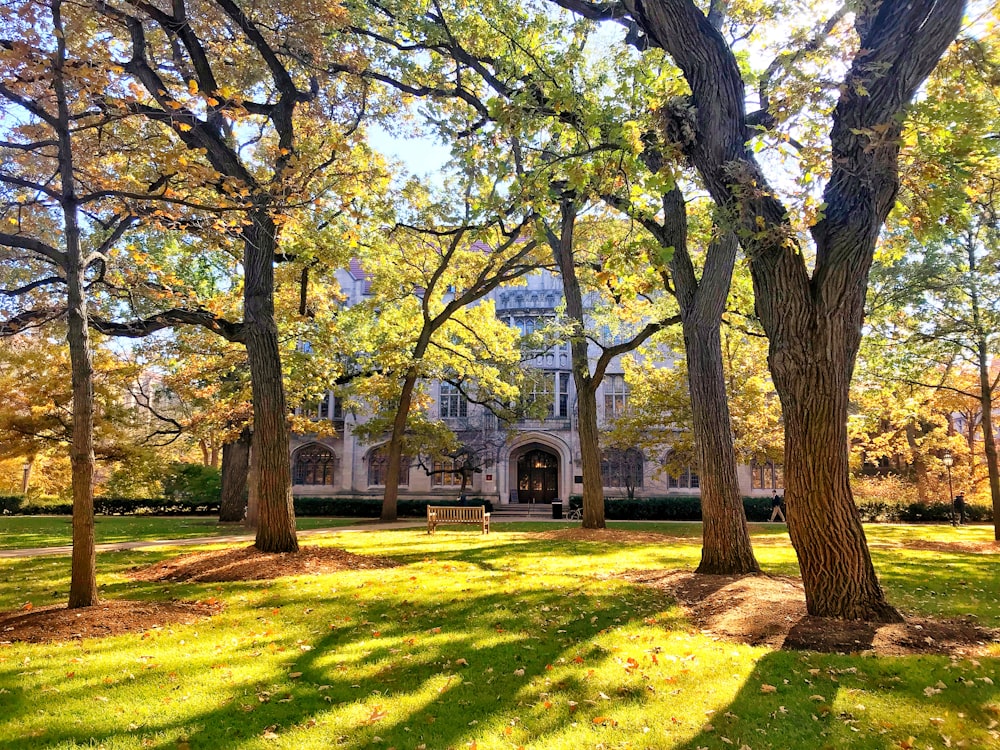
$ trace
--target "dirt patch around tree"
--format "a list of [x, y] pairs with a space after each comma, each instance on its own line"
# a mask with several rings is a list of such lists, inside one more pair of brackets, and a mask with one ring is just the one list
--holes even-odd
[[191, 624], [221, 611], [222, 605], [216, 598], [199, 602], [182, 601], [162, 602], [123, 600], [108, 600], [91, 607], [68, 609], [64, 604], [0, 613], [0, 643], [21, 642], [42, 643], [114, 636], [162, 628], [174, 624]]
[[908, 618], [904, 623], [881, 624], [807, 616], [802, 581], [790, 577], [761, 575], [749, 576], [713, 576], [678, 570], [654, 570], [650, 571], [628, 571], [623, 577], [630, 581], [660, 588], [671, 594], [688, 612], [703, 634], [725, 640], [789, 650], [810, 650], [826, 652], [870, 652], [880, 656], [908, 655], [925, 653], [967, 656], [989, 655], [993, 647], [1000, 642], [1000, 630], [985, 628], [967, 620], [935, 620], [924, 618]]
[[130, 576], [137, 581], [153, 582], [157, 581], [228, 582], [271, 579], [286, 576], [321, 574], [349, 570], [383, 569], [398, 566], [398, 562], [389, 558], [359, 555], [331, 547], [304, 547], [295, 553], [264, 553], [251, 546], [247, 547], [187, 554], [133, 571]]

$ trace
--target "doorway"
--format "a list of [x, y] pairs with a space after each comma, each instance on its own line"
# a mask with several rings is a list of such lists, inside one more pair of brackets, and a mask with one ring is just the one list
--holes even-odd
[[521, 455], [517, 460], [517, 475], [518, 501], [522, 503], [534, 502], [539, 503], [551, 503], [558, 498], [558, 457], [553, 453], [544, 449], [536, 448]]

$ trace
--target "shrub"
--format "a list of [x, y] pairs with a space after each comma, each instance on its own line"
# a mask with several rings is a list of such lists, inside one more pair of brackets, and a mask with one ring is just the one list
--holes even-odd
[[182, 504], [191, 503], [198, 505], [213, 503], [218, 504], [221, 497], [221, 472], [213, 467], [195, 463], [173, 463], [162, 481], [164, 498], [171, 502]]
[[[605, 497], [605, 517], [609, 520], [656, 520], [701, 521], [701, 508], [700, 497], [696, 495], [672, 495], [668, 496], [628, 499]], [[771, 512], [771, 502], [769, 497], [744, 497], [743, 502], [748, 521], [767, 521]], [[582, 507], [582, 497], [574, 494], [569, 500], [569, 508], [573, 509]]]

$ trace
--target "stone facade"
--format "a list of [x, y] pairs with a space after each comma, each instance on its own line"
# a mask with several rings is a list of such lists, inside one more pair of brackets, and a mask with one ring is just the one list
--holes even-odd
[[[434, 400], [429, 417], [442, 419], [454, 429], [481, 432], [480, 451], [488, 448], [489, 455], [467, 492], [471, 496], [487, 498], [496, 503], [563, 500], [582, 493], [582, 472], [575, 418], [576, 393], [572, 380], [569, 345], [559, 345], [540, 354], [531, 364], [546, 374], [538, 390], [551, 402], [547, 419], [520, 421], [509, 434], [490, 431], [491, 418], [446, 383], [432, 383], [428, 386]], [[335, 421], [337, 437], [292, 436], [293, 493], [298, 496], [322, 496], [381, 495], [384, 458], [380, 451], [383, 443], [367, 444], [356, 438], [352, 429], [359, 417], [344, 412], [332, 394], [315, 410], [315, 418]], [[606, 496], [626, 496], [626, 484], [633, 483], [636, 497], [700, 493], [698, 477], [694, 466], [674, 478], [657, 470], [661, 456], [645, 456], [635, 450], [608, 454], [605, 468]], [[525, 334], [532, 332], [540, 320], [553, 316], [562, 296], [559, 278], [543, 270], [528, 277], [526, 286], [500, 288], [491, 295], [499, 317]], [[458, 497], [460, 478], [444, 473], [430, 474], [415, 464], [404, 474], [400, 489], [400, 498]], [[597, 394], [600, 419], [607, 421], [625, 405], [628, 397], [620, 361], [613, 361]], [[769, 495], [773, 488], [781, 489], [780, 466], [739, 466], [739, 482], [745, 495]], [[343, 273], [341, 285], [350, 302], [361, 300], [369, 291], [363, 270], [356, 263]], [[670, 366], [671, 354], [664, 352], [664, 366]]]

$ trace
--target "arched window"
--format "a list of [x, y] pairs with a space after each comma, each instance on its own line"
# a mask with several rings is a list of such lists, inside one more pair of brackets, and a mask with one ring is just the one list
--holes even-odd
[[634, 448], [630, 448], [626, 450], [616, 449], [607, 449], [602, 454], [602, 469], [603, 486], [607, 488], [635, 488], [643, 486], [643, 457], [640, 451]]
[[[388, 452], [387, 445], [382, 445], [371, 450], [368, 455], [368, 486], [384, 486], [388, 464]], [[411, 461], [410, 457], [403, 455], [401, 459], [399, 482], [399, 486], [408, 486]]]
[[311, 444], [300, 449], [294, 454], [293, 467], [293, 483], [297, 485], [318, 485], [331, 486], [335, 484], [337, 461], [336, 454], [324, 446], [317, 444]]

